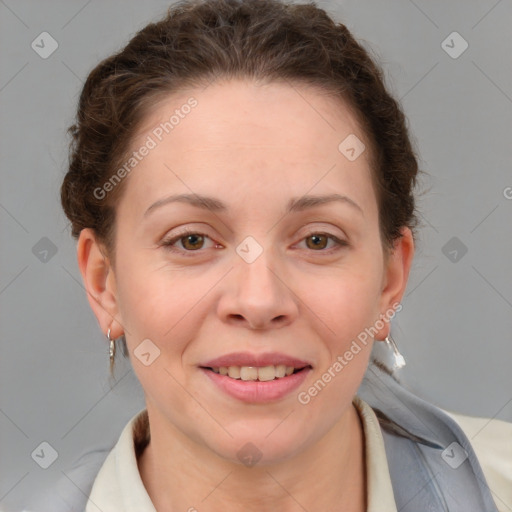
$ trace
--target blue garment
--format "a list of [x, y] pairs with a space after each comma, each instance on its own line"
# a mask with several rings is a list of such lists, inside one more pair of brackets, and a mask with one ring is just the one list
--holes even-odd
[[378, 365], [371, 363], [368, 368], [365, 377], [357, 394], [375, 410], [381, 426], [397, 509], [401, 512], [498, 512], [480, 465], [469, 440], [457, 423], [440, 409], [411, 393]]

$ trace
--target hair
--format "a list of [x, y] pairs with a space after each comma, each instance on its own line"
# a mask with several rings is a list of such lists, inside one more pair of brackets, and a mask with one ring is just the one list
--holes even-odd
[[376, 193], [379, 215], [379, 229], [384, 249], [391, 249], [404, 225], [411, 229], [414, 239], [418, 221], [415, 210], [414, 189], [419, 169], [408, 131], [406, 118], [397, 101], [387, 92], [381, 68], [355, 39], [344, 24], [335, 21], [313, 2], [306, 4], [295, 4], [272, 0], [189, 0], [173, 4], [163, 18], [142, 28], [123, 49], [100, 62], [89, 74], [81, 91], [75, 122], [68, 130], [71, 137], [68, 169], [61, 187], [61, 200], [64, 211], [71, 223], [73, 237], [77, 238], [83, 228], [92, 228], [98, 241], [104, 246], [114, 266], [116, 205], [121, 197], [128, 178], [121, 180], [106, 196], [99, 199], [94, 191], [102, 187], [127, 160], [134, 136], [152, 108], [161, 100], [185, 88], [202, 86], [219, 80], [240, 79], [310, 85], [344, 102], [354, 113], [369, 143], [372, 184]]

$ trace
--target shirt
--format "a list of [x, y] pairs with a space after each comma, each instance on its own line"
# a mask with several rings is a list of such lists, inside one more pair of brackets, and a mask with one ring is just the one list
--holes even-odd
[[[147, 409], [143, 409], [130, 420], [123, 430], [117, 443], [105, 460], [95, 479], [85, 512], [157, 512], [145, 488], [138, 469], [137, 459], [149, 440], [149, 426]], [[499, 511], [508, 512], [512, 511], [512, 424], [498, 420], [470, 417], [445, 411], [457, 422], [471, 441], [477, 455]], [[371, 407], [356, 395], [353, 403], [361, 419], [363, 428], [366, 458], [365, 462], [367, 479], [367, 512], [397, 512], [382, 434], [378, 419]]]

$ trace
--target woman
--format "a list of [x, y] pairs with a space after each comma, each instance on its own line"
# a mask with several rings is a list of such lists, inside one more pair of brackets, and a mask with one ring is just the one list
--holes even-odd
[[[406, 391], [382, 366], [368, 363], [374, 342], [391, 344], [390, 321], [401, 306], [414, 252], [416, 220], [414, 193], [418, 168], [401, 109], [385, 89], [379, 68], [345, 28], [314, 5], [290, 5], [274, 1], [215, 0], [175, 5], [166, 18], [141, 30], [122, 51], [100, 63], [89, 75], [80, 98], [69, 169], [62, 186], [62, 204], [78, 240], [77, 255], [89, 302], [108, 341], [112, 371], [116, 348], [124, 344], [145, 395], [146, 407], [129, 422], [92, 483], [85, 510], [118, 511], [342, 510], [346, 511], [497, 510], [511, 476], [482, 469], [485, 451], [476, 452], [455, 420]], [[509, 425], [502, 423], [497, 435], [510, 435]]]

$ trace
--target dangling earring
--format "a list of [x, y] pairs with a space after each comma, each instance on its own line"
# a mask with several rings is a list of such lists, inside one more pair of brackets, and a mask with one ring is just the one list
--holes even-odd
[[405, 366], [406, 364], [405, 360], [403, 356], [399, 351], [397, 346], [390, 334], [384, 339], [389, 349], [393, 350], [394, 360], [393, 365], [394, 369], [399, 369]]
[[116, 349], [115, 343], [115, 339], [114, 339], [110, 337], [111, 329], [109, 328], [107, 333], [107, 337], [109, 341], [109, 347], [110, 367], [112, 368], [114, 364], [115, 355]]

